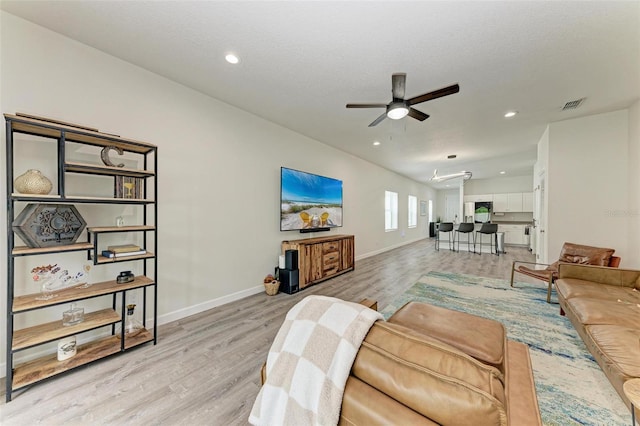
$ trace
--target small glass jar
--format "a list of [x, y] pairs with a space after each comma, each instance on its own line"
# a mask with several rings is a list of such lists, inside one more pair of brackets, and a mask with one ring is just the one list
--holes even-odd
[[[124, 329], [125, 338], [135, 336], [144, 330], [143, 325], [136, 319], [134, 314], [136, 305], [134, 304], [128, 304], [126, 307], [127, 311]], [[117, 335], [120, 339], [122, 332], [118, 326]]]
[[84, 320], [84, 308], [77, 308], [75, 303], [71, 303], [69, 310], [63, 312], [63, 326], [69, 326], [77, 324]]

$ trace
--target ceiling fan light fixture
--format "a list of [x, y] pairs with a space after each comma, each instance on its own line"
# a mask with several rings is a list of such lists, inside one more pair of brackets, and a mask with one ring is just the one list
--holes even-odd
[[230, 53], [225, 56], [225, 60], [229, 63], [231, 64], [235, 64], [239, 63], [239, 58], [234, 54]]
[[469, 171], [463, 171], [446, 175], [438, 175], [436, 168], [433, 175], [429, 180], [436, 182], [441, 182], [446, 181], [452, 179], [460, 178], [464, 181], [471, 179], [473, 173]]
[[396, 102], [398, 103], [393, 103], [388, 107], [387, 112], [387, 117], [391, 119], [397, 120], [403, 118], [409, 114], [409, 108], [402, 102]]
[[398, 120], [408, 116], [421, 122], [429, 118], [428, 114], [414, 108], [413, 106], [421, 103], [453, 94], [458, 93], [460, 89], [457, 83], [453, 85], [436, 90], [414, 97], [407, 99], [405, 97], [405, 91], [406, 73], [396, 73], [392, 75], [392, 100], [389, 104], [371, 103], [347, 103], [345, 108], [386, 108], [386, 111], [369, 124], [369, 128], [375, 126], [387, 118]]

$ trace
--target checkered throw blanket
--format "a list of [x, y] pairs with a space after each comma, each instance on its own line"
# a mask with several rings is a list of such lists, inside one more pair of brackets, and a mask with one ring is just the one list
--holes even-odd
[[364, 338], [375, 321], [383, 318], [381, 314], [362, 305], [334, 298], [316, 295], [307, 297], [291, 308], [273, 343], [268, 355], [266, 367], [267, 379], [256, 399], [248, 421], [254, 425], [334, 425], [338, 423], [344, 389], [354, 359]]

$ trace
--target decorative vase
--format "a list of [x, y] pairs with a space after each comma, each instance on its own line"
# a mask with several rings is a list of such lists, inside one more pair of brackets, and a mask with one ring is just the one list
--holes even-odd
[[57, 279], [61, 268], [56, 265], [45, 265], [36, 267], [31, 270], [33, 282], [40, 286], [41, 293], [34, 299], [38, 300], [49, 300], [58, 296], [53, 291], [53, 286]]
[[[144, 327], [135, 317], [135, 303], [126, 305], [127, 310], [126, 319], [124, 326], [124, 334], [125, 338], [133, 337], [144, 331]], [[117, 338], [121, 338], [122, 332], [119, 326], [116, 332]]]
[[17, 177], [14, 182], [14, 187], [18, 192], [28, 194], [50, 194], [52, 187], [51, 181], [38, 170], [34, 169], [29, 169], [23, 174]]
[[84, 321], [84, 308], [76, 308], [76, 303], [71, 303], [69, 310], [63, 312], [63, 326], [70, 326], [78, 324]]

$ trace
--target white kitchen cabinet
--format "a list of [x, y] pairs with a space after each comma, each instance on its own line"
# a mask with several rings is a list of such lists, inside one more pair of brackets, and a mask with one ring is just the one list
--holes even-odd
[[496, 212], [505, 212], [509, 211], [508, 208], [508, 194], [494, 194], [493, 197], [493, 211]]
[[505, 193], [503, 194], [493, 194], [493, 212], [523, 212], [523, 193]]
[[472, 218], [471, 222], [473, 219], [475, 212], [475, 203], [473, 202], [464, 202], [464, 214], [465, 220], [468, 216]]
[[464, 202], [484, 202], [489, 201], [493, 202], [493, 212], [533, 212], [533, 192], [528, 192], [526, 193], [507, 193], [495, 194], [473, 195], [466, 195], [462, 198]]
[[489, 202], [493, 201], [493, 194], [481, 194], [479, 195], [465, 195], [463, 198], [463, 202]]
[[533, 192], [527, 192], [522, 194], [523, 198], [522, 203], [522, 211], [525, 212], [533, 212]]
[[508, 193], [507, 196], [508, 203], [506, 212], [523, 212], [523, 193]]
[[525, 225], [517, 225], [498, 224], [498, 232], [504, 232], [504, 243], [510, 245], [525, 245], [525, 238], [524, 233]]

